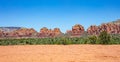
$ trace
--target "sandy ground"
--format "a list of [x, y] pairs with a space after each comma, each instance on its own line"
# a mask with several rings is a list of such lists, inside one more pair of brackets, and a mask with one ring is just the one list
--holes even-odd
[[0, 46], [0, 62], [120, 62], [120, 45], [19, 45], [17, 46]]

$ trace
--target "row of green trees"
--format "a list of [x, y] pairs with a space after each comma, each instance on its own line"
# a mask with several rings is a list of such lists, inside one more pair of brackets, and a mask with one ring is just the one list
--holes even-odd
[[120, 35], [110, 35], [106, 33], [108, 32], [105, 31], [101, 32], [102, 33], [98, 36], [92, 36], [78, 37], [71, 38], [69, 37], [63, 37], [49, 38], [29, 38], [15, 39], [0, 39], [0, 45], [41, 45], [52, 44], [53, 45], [54, 44], [61, 45], [76, 44], [120, 44]]

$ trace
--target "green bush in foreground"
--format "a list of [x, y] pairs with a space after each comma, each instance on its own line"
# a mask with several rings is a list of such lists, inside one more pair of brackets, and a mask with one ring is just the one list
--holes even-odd
[[102, 31], [104, 32], [101, 32], [99, 36], [100, 42], [100, 44], [109, 44], [110, 42], [110, 36], [106, 31]]
[[90, 36], [89, 38], [90, 44], [97, 44], [98, 38], [95, 36]]

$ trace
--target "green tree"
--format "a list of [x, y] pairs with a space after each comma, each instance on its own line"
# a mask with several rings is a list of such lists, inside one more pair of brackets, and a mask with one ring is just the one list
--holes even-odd
[[100, 44], [109, 44], [110, 40], [110, 36], [106, 31], [102, 31], [104, 32], [101, 32], [99, 36]]
[[89, 38], [90, 44], [96, 44], [97, 42], [97, 37], [95, 36], [90, 36]]

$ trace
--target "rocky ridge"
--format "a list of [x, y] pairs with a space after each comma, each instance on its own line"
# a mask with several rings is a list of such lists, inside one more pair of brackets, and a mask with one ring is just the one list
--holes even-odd
[[106, 31], [108, 32], [106, 33], [113, 34], [120, 34], [120, 20], [116, 21], [107, 23], [104, 23], [98, 26], [94, 25], [92, 25], [87, 29], [87, 33], [90, 35], [99, 35], [101, 33], [99, 32]]
[[[63, 34], [59, 28], [49, 29], [46, 27], [41, 28], [39, 32], [38, 33], [35, 29], [31, 28], [16, 27], [0, 27], [0, 38], [5, 37], [37, 37], [41, 38], [50, 37], [58, 37], [62, 35], [63, 35]], [[85, 31], [84, 27], [82, 25], [78, 24], [74, 25], [71, 30], [67, 30], [66, 33], [67, 35], [76, 37], [81, 36], [85, 34], [87, 31], [87, 35], [98, 35], [101, 33], [99, 32], [106, 31], [108, 32], [106, 33], [113, 34], [120, 34], [120, 19], [119, 19], [116, 21], [106, 23], [102, 23], [102, 24], [98, 26], [94, 25], [92, 25]]]

